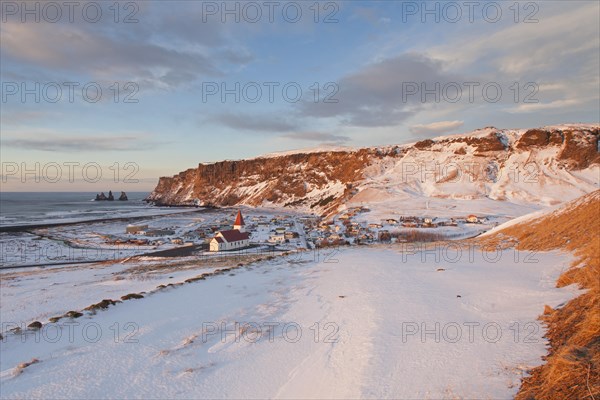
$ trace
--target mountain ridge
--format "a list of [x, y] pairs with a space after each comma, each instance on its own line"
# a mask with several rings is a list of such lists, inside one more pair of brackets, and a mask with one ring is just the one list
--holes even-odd
[[598, 124], [565, 124], [532, 129], [500, 129], [488, 127], [464, 134], [437, 137], [402, 145], [391, 145], [350, 149], [313, 149], [269, 154], [245, 160], [228, 160], [212, 163], [203, 163], [171, 177], [162, 177], [147, 200], [158, 205], [197, 206], [264, 206], [289, 207], [322, 215], [334, 214], [348, 203], [376, 203], [418, 197], [451, 198], [458, 199], [489, 198], [493, 200], [552, 205], [591, 192], [599, 187], [600, 157], [598, 146], [600, 131]]

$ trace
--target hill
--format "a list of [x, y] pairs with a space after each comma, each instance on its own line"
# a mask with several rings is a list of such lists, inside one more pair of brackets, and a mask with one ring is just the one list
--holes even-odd
[[503, 130], [490, 127], [461, 135], [446, 136], [405, 145], [362, 148], [358, 149], [314, 150], [272, 154], [252, 159], [202, 164], [171, 177], [162, 177], [147, 200], [162, 205], [240, 206], [238, 205], [288, 207], [311, 212], [324, 216], [334, 214], [346, 205], [367, 203], [370, 207], [399, 210], [404, 204], [425, 203], [422, 199], [473, 200], [514, 203], [519, 204], [552, 205], [581, 196], [598, 188], [600, 184], [600, 155], [598, 151], [599, 125], [562, 125], [527, 130]]
[[562, 274], [557, 283], [557, 287], [575, 284], [588, 290], [584, 294], [572, 300], [562, 307], [554, 309], [547, 306], [541, 319], [548, 324], [548, 338], [552, 347], [545, 364], [533, 370], [531, 376], [524, 380], [517, 399], [576, 399], [599, 398], [600, 394], [600, 189], [543, 214], [537, 213], [531, 218], [523, 217], [519, 223], [508, 223], [506, 227], [500, 226], [492, 233], [481, 238], [480, 242], [487, 246], [515, 246], [520, 250], [545, 251], [555, 249], [564, 249], [574, 253], [576, 260], [568, 271]]

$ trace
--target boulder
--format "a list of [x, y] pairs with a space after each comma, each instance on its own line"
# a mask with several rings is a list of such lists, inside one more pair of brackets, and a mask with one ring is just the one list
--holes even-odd
[[41, 329], [42, 327], [42, 323], [38, 321], [34, 321], [28, 325], [28, 329], [37, 330]]

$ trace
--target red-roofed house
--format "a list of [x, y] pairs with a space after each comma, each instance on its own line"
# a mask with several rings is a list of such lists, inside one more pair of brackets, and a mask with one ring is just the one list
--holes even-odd
[[230, 230], [219, 231], [216, 235], [210, 242], [210, 251], [213, 252], [233, 250], [241, 249], [250, 245], [250, 234], [243, 231], [245, 224], [241, 212], [238, 212], [234, 225], [234, 229]]

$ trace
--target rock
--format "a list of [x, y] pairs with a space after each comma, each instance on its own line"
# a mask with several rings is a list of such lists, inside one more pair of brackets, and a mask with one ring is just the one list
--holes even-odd
[[120, 196], [118, 200], [121, 201], [128, 201], [128, 198], [125, 192], [123, 191], [122, 191]]
[[195, 282], [201, 280], [205, 280], [206, 278], [204, 276], [200, 275], [192, 278], [189, 278], [185, 280], [185, 283], [190, 283]]
[[34, 321], [28, 325], [28, 329], [37, 330], [41, 329], [42, 327], [42, 323], [38, 321]]
[[54, 323], [58, 322], [61, 318], [62, 317], [52, 317], [50, 318], [49, 319], [50, 323]]
[[96, 196], [95, 201], [103, 201], [107, 200], [106, 195], [102, 192]]
[[65, 317], [72, 318], [78, 318], [82, 316], [83, 316], [83, 314], [79, 312], [75, 311], [70, 311], [65, 314]]
[[114, 197], [111, 190], [110, 192], [109, 190], [109, 194], [107, 200], [110, 201], [114, 201]]
[[112, 305], [119, 303], [119, 301], [117, 301], [109, 299], [105, 299], [100, 302], [89, 306], [84, 310], [93, 311], [99, 309], [105, 309]]
[[600, 131], [595, 130], [574, 133], [576, 132], [564, 131], [564, 143], [558, 155], [557, 159], [566, 163], [572, 169], [583, 169], [600, 162], [600, 154], [598, 148], [600, 137]]
[[132, 299], [140, 299], [144, 297], [143, 295], [134, 293], [130, 293], [130, 294], [122, 296], [121, 299], [122, 300], [124, 301]]
[[429, 149], [436, 143], [432, 140], [430, 139], [425, 139], [425, 140], [417, 142], [414, 145], [415, 148], [421, 150]]
[[533, 146], [540, 147], [544, 147], [548, 145], [550, 141], [550, 132], [545, 130], [537, 129], [532, 129], [525, 132], [518, 141], [516, 145], [517, 149], [527, 149]]

